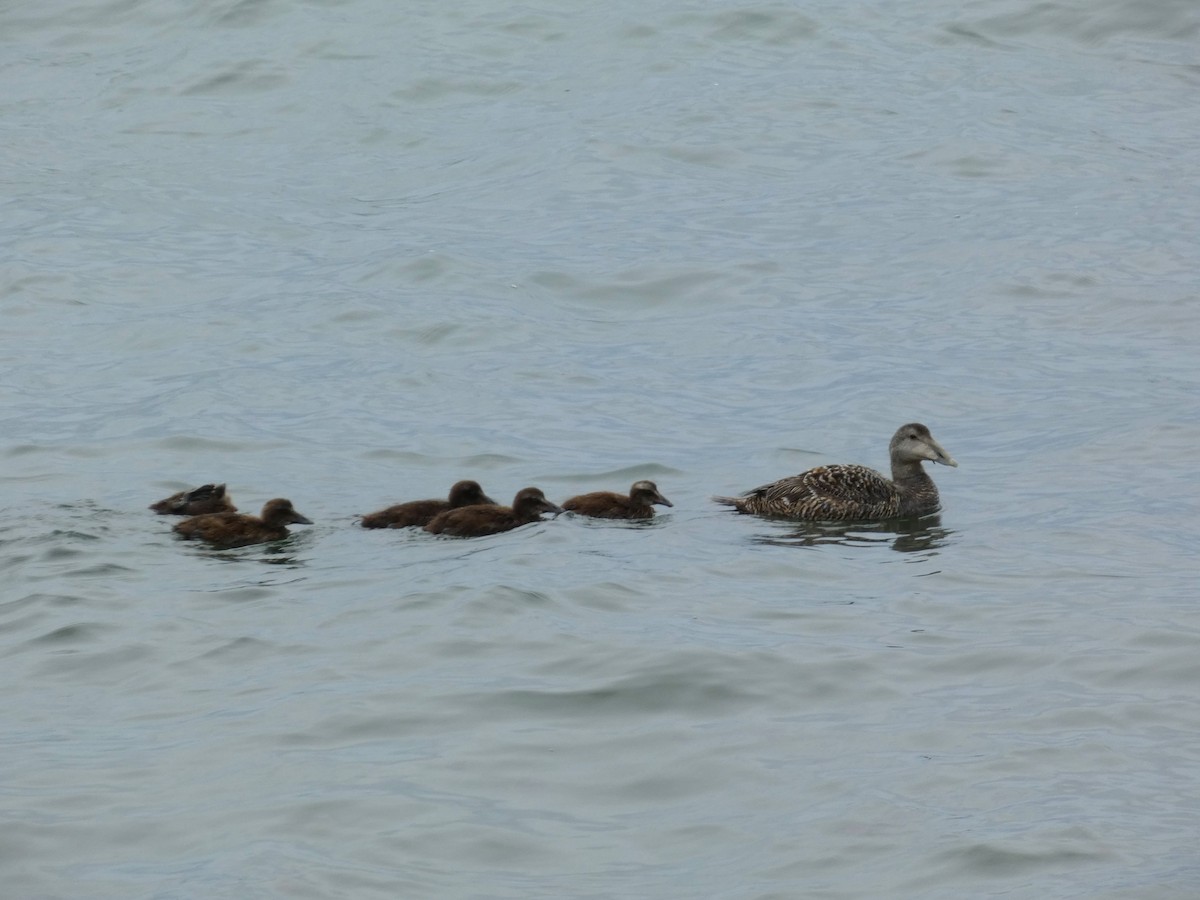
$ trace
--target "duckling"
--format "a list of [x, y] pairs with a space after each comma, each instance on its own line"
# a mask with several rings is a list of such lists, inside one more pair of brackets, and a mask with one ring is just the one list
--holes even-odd
[[223, 512], [237, 512], [236, 507], [226, 493], [226, 484], [206, 484], [189, 491], [181, 491], [153, 504], [148, 508], [161, 515], [175, 515], [192, 516]]
[[918, 517], [936, 512], [940, 504], [937, 488], [920, 463], [928, 461], [953, 467], [959, 465], [933, 437], [925, 424], [909, 423], [897, 430], [889, 445], [892, 481], [873, 469], [859, 465], [825, 465], [754, 489], [739, 497], [713, 497], [715, 502], [734, 507], [740, 513], [807, 521], [847, 521]]
[[446, 500], [435, 499], [411, 501], [394, 505], [362, 517], [361, 526], [365, 528], [400, 528], [426, 525], [438, 514], [447, 510], [476, 505], [496, 505], [495, 501], [483, 493], [481, 486], [476, 481], [464, 480], [453, 485]]
[[504, 532], [538, 520], [543, 512], [562, 513], [562, 508], [548, 501], [541, 490], [535, 487], [527, 487], [517, 493], [511, 507], [488, 505], [469, 506], [448, 510], [437, 515], [424, 527], [429, 533], [464, 537], [474, 537]]
[[283, 539], [288, 535], [287, 524], [313, 524], [310, 520], [295, 510], [290, 500], [278, 498], [265, 503], [260, 517], [230, 512], [215, 513], [197, 516], [176, 524], [173, 530], [186, 539], [198, 539], [208, 542], [218, 549], [228, 549]]
[[592, 517], [612, 519], [642, 519], [654, 517], [653, 503], [672, 508], [672, 503], [660, 493], [654, 482], [647, 480], [640, 480], [632, 485], [628, 496], [613, 492], [595, 492], [572, 497], [562, 504], [564, 510]]

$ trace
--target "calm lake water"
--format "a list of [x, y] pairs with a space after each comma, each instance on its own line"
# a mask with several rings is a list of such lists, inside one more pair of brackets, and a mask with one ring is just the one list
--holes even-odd
[[[1189, 898], [1200, 896], [1200, 629], [1196, 456], [1200, 440], [1200, 65], [1200, 7], [1189, 0], [580, 4], [50, 0], [0, 5], [0, 421], [0, 674], [4, 688], [0, 879], [11, 898], [463, 898], [824, 898]], [[941, 517], [905, 527], [807, 528], [733, 515], [708, 500], [828, 461], [886, 466], [886, 440], [904, 421], [924, 421], [961, 465], [932, 471], [944, 498]], [[355, 516], [404, 499], [437, 496], [467, 476], [501, 499], [532, 483], [555, 499], [652, 477], [675, 505], [647, 525], [556, 519], [475, 542], [356, 528]], [[178, 541], [146, 505], [175, 490], [215, 479], [249, 512], [281, 495], [316, 522], [283, 543], [218, 554]]]

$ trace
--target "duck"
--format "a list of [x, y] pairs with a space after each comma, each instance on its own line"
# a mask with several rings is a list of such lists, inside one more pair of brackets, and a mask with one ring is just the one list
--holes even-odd
[[647, 480], [639, 480], [632, 485], [628, 496], [613, 492], [594, 492], [572, 497], [562, 503], [563, 510], [591, 517], [611, 519], [645, 519], [654, 517], [653, 503], [673, 508], [672, 503], [661, 494], [654, 482]]
[[563, 509], [546, 499], [542, 491], [535, 487], [527, 487], [516, 493], [511, 507], [492, 505], [477, 505], [448, 510], [437, 515], [425, 527], [426, 532], [461, 537], [476, 537], [508, 531], [538, 520], [543, 512], [562, 513]]
[[448, 510], [477, 505], [496, 505], [496, 501], [484, 494], [482, 488], [476, 481], [462, 480], [453, 485], [446, 500], [436, 499], [410, 501], [394, 505], [362, 517], [361, 526], [370, 529], [425, 526], [437, 515]]
[[713, 501], [735, 508], [739, 513], [806, 521], [851, 521], [914, 518], [938, 512], [940, 504], [937, 488], [921, 464], [926, 461], [953, 467], [959, 465], [932, 435], [928, 427], [919, 423], [909, 423], [897, 429], [889, 444], [892, 480], [863, 465], [824, 465], [756, 488], [738, 497], [714, 497]]
[[226, 492], [226, 484], [206, 484], [191, 490], [179, 492], [153, 504], [148, 508], [161, 515], [195, 516], [203, 514], [238, 511]]
[[288, 536], [287, 524], [313, 524], [311, 520], [299, 513], [289, 499], [275, 498], [265, 504], [260, 517], [230, 512], [212, 513], [193, 517], [176, 524], [172, 530], [184, 538], [203, 540], [217, 549], [228, 549], [279, 540]]

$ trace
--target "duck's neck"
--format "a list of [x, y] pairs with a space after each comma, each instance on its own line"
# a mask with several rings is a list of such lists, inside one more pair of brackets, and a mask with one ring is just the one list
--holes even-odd
[[937, 489], [932, 479], [919, 461], [911, 461], [905, 462], [892, 460], [892, 478], [902, 495], [902, 510], [904, 515], [916, 515], [936, 511], [939, 505], [939, 497]]
[[932, 483], [921, 462], [916, 460], [903, 461], [894, 458], [891, 462], [892, 480], [898, 484], [907, 483], [928, 482]]

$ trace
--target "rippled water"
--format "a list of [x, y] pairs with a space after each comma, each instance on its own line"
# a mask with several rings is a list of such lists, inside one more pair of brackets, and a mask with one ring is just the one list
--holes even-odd
[[[56, 2], [1, 6], [0, 411], [0, 665], [6, 697], [0, 872], [8, 897], [865, 898], [1193, 898], [1200, 889], [1200, 814], [1195, 449], [1200, 442], [1198, 273], [1200, 13], [1191, 1], [975, 2], [505, 6], [496, 4]], [[905, 420], [925, 421], [961, 466], [933, 471], [945, 504], [941, 517], [901, 526], [805, 527], [736, 516], [708, 501], [826, 461], [885, 466], [888, 436]], [[554, 499], [652, 477], [676, 506], [647, 525], [559, 519], [474, 542], [356, 528], [354, 515], [445, 489], [470, 476], [498, 499], [534, 483]], [[282, 494], [317, 523], [279, 544], [221, 553], [178, 542], [145, 505], [187, 485], [224, 480], [243, 510]]]

